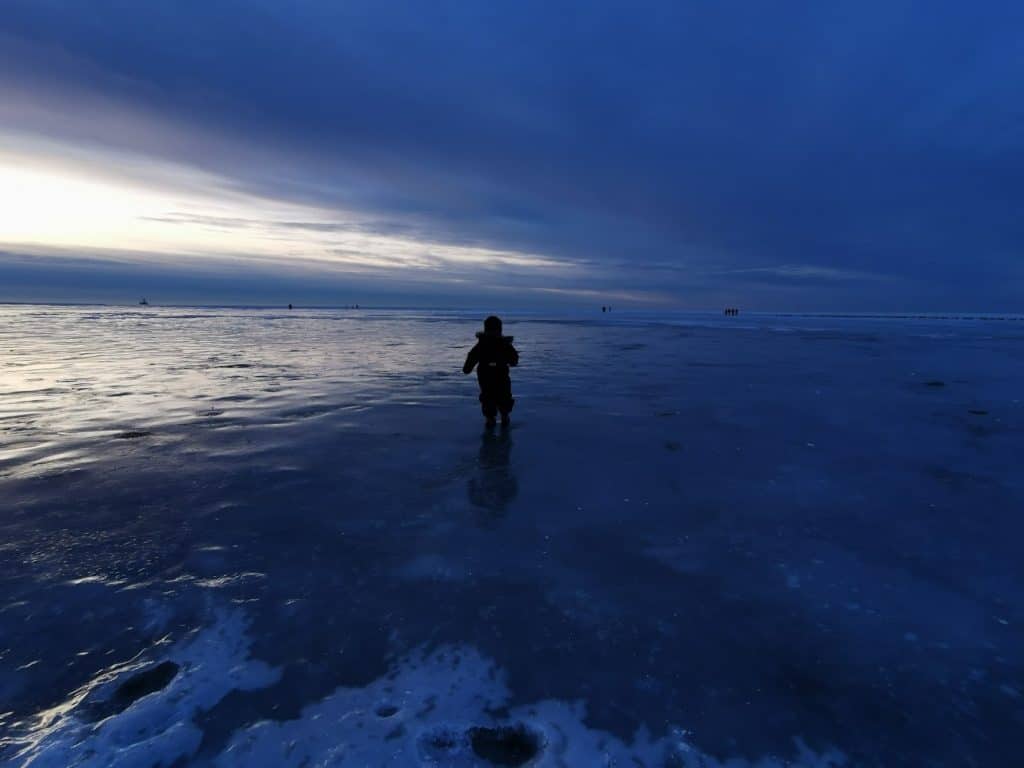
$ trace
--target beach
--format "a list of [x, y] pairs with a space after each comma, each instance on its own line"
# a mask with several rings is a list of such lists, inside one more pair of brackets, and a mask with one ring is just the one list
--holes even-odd
[[637, 313], [502, 313], [522, 360], [511, 373], [516, 404], [509, 430], [483, 428], [475, 380], [460, 369], [486, 311], [375, 310], [1, 305], [0, 327], [0, 762], [16, 766], [149, 764], [157, 755], [164, 765], [541, 765], [1008, 765], [1024, 725], [1024, 474], [1024, 320]]

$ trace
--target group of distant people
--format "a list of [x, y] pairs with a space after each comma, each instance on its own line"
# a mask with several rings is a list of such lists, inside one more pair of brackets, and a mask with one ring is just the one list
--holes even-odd
[[726, 308], [723, 313], [727, 316], [739, 316], [739, 308]]

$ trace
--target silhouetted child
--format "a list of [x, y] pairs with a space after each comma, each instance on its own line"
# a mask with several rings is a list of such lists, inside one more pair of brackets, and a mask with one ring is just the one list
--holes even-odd
[[464, 374], [469, 374], [476, 366], [480, 390], [479, 401], [488, 426], [495, 425], [496, 414], [500, 411], [503, 425], [509, 424], [509, 415], [515, 402], [512, 396], [509, 368], [517, 365], [519, 358], [518, 353], [512, 344], [513, 337], [502, 335], [502, 323], [499, 317], [491, 315], [484, 320], [484, 331], [475, 333], [478, 341], [468, 354], [463, 369]]

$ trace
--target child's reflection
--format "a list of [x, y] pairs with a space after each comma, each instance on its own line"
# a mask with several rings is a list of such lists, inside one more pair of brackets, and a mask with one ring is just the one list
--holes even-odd
[[483, 433], [479, 450], [476, 474], [467, 482], [467, 494], [471, 504], [489, 513], [484, 520], [494, 522], [504, 516], [506, 507], [518, 494], [518, 482], [510, 467], [510, 459], [512, 443], [509, 429], [503, 428], [496, 433], [491, 429], [486, 429]]

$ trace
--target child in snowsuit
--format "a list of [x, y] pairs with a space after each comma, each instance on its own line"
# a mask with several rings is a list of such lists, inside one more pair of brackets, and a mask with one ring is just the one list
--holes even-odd
[[476, 333], [478, 341], [468, 354], [463, 369], [464, 374], [469, 374], [476, 367], [480, 390], [479, 401], [488, 426], [494, 426], [497, 412], [501, 413], [503, 426], [508, 424], [514, 403], [511, 391], [509, 368], [518, 364], [519, 356], [512, 344], [512, 337], [502, 335], [502, 323], [499, 317], [491, 315], [484, 322], [484, 331]]

